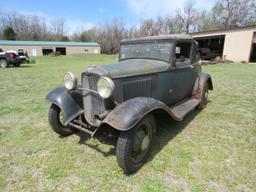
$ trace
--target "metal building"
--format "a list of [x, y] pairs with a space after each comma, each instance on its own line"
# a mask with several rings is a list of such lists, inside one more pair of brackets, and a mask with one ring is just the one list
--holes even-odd
[[45, 41], [16, 41], [4, 40], [0, 40], [0, 48], [4, 50], [4, 51], [13, 50], [17, 51], [21, 49], [28, 52], [29, 56], [37, 56], [48, 55], [53, 53], [57, 53], [63, 55], [85, 54], [100, 54], [100, 45], [94, 42], [65, 42]]
[[248, 26], [246, 27], [240, 27], [235, 29], [219, 30], [207, 31], [203, 32], [191, 33], [191, 34], [198, 42], [200, 48], [207, 48], [211, 50], [211, 54], [218, 56], [224, 59], [230, 60], [236, 62], [256, 62], [256, 26]]

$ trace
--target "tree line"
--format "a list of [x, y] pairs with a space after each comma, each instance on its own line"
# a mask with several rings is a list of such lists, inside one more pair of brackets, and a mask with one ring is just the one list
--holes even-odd
[[182, 33], [186, 33], [218, 29], [229, 29], [237, 27], [252, 25], [256, 25], [256, 2], [253, 0], [218, 0], [210, 11], [199, 11], [195, 9], [195, 2], [192, 0], [187, 0], [183, 7], [184, 8], [177, 9], [172, 15], [168, 15], [155, 18], [150, 18], [142, 20], [138, 25], [128, 26], [124, 20], [120, 18], [116, 18], [107, 23], [95, 25], [91, 28], [81, 32], [75, 32], [71, 35], [67, 35], [67, 25], [64, 19], [48, 20], [42, 17], [35, 15], [27, 15], [11, 12], [2, 12], [0, 19], [0, 39], [26, 40], [66, 41], [79, 41], [86, 42], [91, 41], [98, 42], [101, 46], [102, 53], [115, 54], [119, 51], [119, 42], [124, 39], [134, 38], [144, 36], [150, 36], [166, 34]]

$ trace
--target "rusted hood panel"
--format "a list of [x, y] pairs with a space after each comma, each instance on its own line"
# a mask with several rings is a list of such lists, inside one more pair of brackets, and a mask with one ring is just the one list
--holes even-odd
[[168, 63], [161, 61], [156, 60], [140, 59], [131, 59], [123, 61], [122, 61], [118, 63], [100, 66], [108, 72], [111, 78], [118, 78], [130, 76], [146, 74], [150, 73], [154, 73], [164, 71], [168, 69], [169, 65]]

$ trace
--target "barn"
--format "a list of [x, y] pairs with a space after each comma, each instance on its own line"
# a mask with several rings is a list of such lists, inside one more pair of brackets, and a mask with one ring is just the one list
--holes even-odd
[[208, 59], [216, 57], [220, 57], [225, 60], [230, 60], [236, 62], [256, 62], [256, 26], [248, 26], [244, 27], [241, 27], [233, 29], [219, 30], [206, 31], [194, 33], [190, 34], [198, 41], [199, 45], [199, 50], [203, 50], [205, 58]]
[[20, 41], [4, 40], [0, 40], [0, 48], [4, 50], [4, 51], [13, 50], [17, 51], [20, 50], [27, 51], [30, 56], [39, 56], [53, 54], [53, 53], [57, 53], [61, 55], [65, 55], [84, 54], [100, 54], [100, 46], [98, 43], [92, 42], [67, 42], [45, 41]]

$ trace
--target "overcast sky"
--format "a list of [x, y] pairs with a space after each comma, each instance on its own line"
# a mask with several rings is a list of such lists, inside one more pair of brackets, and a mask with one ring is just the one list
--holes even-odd
[[[0, 10], [11, 10], [27, 14], [35, 14], [50, 18], [51, 19], [60, 18], [64, 18], [66, 21], [70, 32], [79, 30], [83, 30], [84, 28], [88, 28], [95, 24], [107, 22], [116, 17], [123, 18], [128, 25], [137, 24], [142, 19], [152, 17], [152, 18], [163, 15], [171, 14], [178, 8], [182, 7], [185, 1], [186, 0], [115, 0], [63, 0], [59, 1], [53, 0], [16, 0], [8, 1], [6, 0], [1, 2]], [[199, 10], [210, 9], [213, 5], [216, 0], [196, 0], [195, 3], [195, 7]]]

